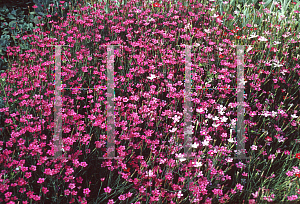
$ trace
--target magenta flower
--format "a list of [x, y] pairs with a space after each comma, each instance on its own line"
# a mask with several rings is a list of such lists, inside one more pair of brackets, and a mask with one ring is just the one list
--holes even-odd
[[90, 189], [89, 188], [85, 188], [84, 190], [83, 188], [83, 193], [86, 195], [90, 193]]
[[242, 191], [243, 187], [244, 186], [238, 183], [236, 186], [237, 189]]
[[37, 183], [41, 183], [40, 184], [44, 182], [45, 178], [39, 178], [37, 182]]
[[75, 184], [74, 183], [70, 183], [69, 186], [70, 189], [74, 189], [75, 188]]
[[125, 200], [127, 198], [125, 197], [127, 196], [121, 195], [117, 198], [120, 200]]
[[105, 189], [104, 187], [104, 191], [107, 193], [110, 193], [111, 192], [111, 188], [110, 187], [106, 187]]

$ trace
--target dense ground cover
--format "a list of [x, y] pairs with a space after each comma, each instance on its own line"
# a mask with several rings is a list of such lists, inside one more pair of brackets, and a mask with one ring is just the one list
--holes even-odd
[[[253, 203], [295, 201], [299, 200], [298, 170], [299, 134], [299, 67], [298, 60], [300, 33], [295, 19], [299, 18], [299, 2], [288, 6], [272, 4], [265, 8], [259, 4], [252, 5], [223, 2], [190, 2], [184, 6], [179, 2], [144, 3], [131, 1], [121, 5], [108, 5], [92, 2], [83, 2], [69, 11], [66, 17], [47, 20], [29, 35], [16, 35], [15, 39], [21, 44], [26, 44], [29, 48], [25, 50], [17, 46], [7, 47], [8, 59], [10, 69], [0, 75], [4, 105], [1, 109], [4, 128], [1, 132], [0, 162], [2, 166], [0, 189], [1, 202], [10, 203], [207, 203]], [[99, 160], [106, 152], [106, 92], [100, 89], [82, 90], [62, 89], [63, 129], [63, 150], [69, 158], [52, 160], [47, 157], [54, 156], [53, 134], [54, 114], [54, 47], [48, 45], [71, 45], [62, 49], [62, 87], [102, 87], [106, 85], [106, 48], [100, 45], [123, 44], [115, 53], [115, 94], [116, 152], [123, 159]], [[248, 160], [236, 160], [236, 145], [237, 91], [231, 88], [236, 88], [237, 62], [236, 45], [245, 45], [244, 64], [245, 94], [245, 147]], [[183, 159], [184, 123], [185, 45], [193, 45], [191, 59], [193, 92], [192, 96], [193, 108], [192, 146], [195, 159]], [[203, 87], [222, 87], [223, 89], [196, 89]]]

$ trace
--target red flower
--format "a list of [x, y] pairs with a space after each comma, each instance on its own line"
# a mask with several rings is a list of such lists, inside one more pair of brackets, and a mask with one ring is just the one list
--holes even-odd
[[130, 168], [126, 168], [128, 169], [123, 169], [123, 171], [128, 172], [130, 171]]
[[153, 6], [156, 7], [160, 7], [160, 4], [158, 3], [154, 3]]
[[218, 57], [222, 58], [225, 56], [221, 55]]
[[296, 176], [300, 178], [300, 174], [295, 174]]
[[296, 158], [300, 159], [300, 153], [296, 153], [295, 157], [296, 155]]
[[218, 16], [217, 18], [220, 20], [222, 20], [223, 16]]
[[272, 142], [272, 138], [268, 136], [267, 135], [266, 140], [270, 142], [271, 140]]

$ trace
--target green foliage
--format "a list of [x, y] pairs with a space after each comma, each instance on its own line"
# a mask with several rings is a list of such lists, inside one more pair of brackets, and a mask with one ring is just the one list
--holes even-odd
[[[29, 44], [23, 41], [20, 45], [14, 37], [18, 35], [22, 37], [24, 35], [33, 33], [33, 30], [38, 28], [37, 24], [40, 23], [46, 24], [48, 19], [50, 19], [45, 16], [49, 14], [52, 18], [57, 17], [66, 17], [67, 13], [70, 8], [69, 2], [76, 6], [77, 1], [73, 0], [66, 2], [63, 4], [64, 10], [58, 5], [61, 5], [58, 0], [33, 0], [33, 2], [17, 2], [14, 4], [6, 4], [0, 5], [0, 70], [6, 70], [9, 68], [7, 64], [8, 63], [7, 54], [7, 46], [17, 46], [19, 45], [21, 50], [29, 50]], [[54, 8], [52, 10], [49, 4], [54, 4]], [[35, 9], [31, 7], [35, 5], [39, 7]], [[38, 20], [38, 16], [42, 17]]]

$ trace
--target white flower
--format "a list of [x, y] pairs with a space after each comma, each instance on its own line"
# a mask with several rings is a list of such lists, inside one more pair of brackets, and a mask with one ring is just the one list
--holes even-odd
[[136, 10], [135, 12], [137, 13], [141, 13], [141, 10], [137, 9]]
[[202, 171], [200, 171], [197, 176], [198, 177], [203, 176], [203, 175]]
[[193, 162], [191, 163], [195, 166], [194, 167], [198, 168], [196, 167], [201, 167], [202, 166], [202, 162]]
[[207, 33], [211, 33], [210, 29], [205, 29], [203, 30]]
[[220, 115], [224, 115], [225, 112], [222, 110], [220, 111], [219, 112]]
[[193, 125], [189, 125], [191, 126], [187, 127], [187, 131], [184, 133], [191, 135], [189, 134], [193, 134], [193, 130], [194, 126]]
[[214, 18], [215, 18], [219, 16], [220, 15], [215, 14], [211, 17]]
[[251, 147], [252, 150], [257, 150], [257, 146], [253, 145]]
[[155, 78], [156, 78], [158, 77], [153, 74], [150, 75], [152, 76], [146, 77], [151, 80]]
[[208, 146], [209, 145], [209, 141], [208, 140], [204, 140], [202, 143], [203, 146]]
[[177, 197], [180, 198], [183, 196], [182, 192], [180, 191], [177, 193]]
[[17, 172], [19, 169], [19, 167], [16, 167]]
[[284, 75], [286, 74], [284, 73], [288, 71], [287, 70], [282, 70], [280, 73]]
[[250, 37], [247, 38], [249, 39], [258, 37], [258, 35], [252, 35], [251, 33]]
[[232, 143], [235, 143], [236, 142], [233, 138], [230, 138], [229, 137], [228, 142]]
[[239, 14], [239, 11], [234, 11], [234, 14]]
[[224, 116], [221, 118], [221, 122], [225, 122], [224, 123], [228, 120], [228, 118]]
[[265, 37], [261, 36], [257, 39], [260, 41], [268, 41]]
[[180, 116], [175, 115], [173, 118], [174, 122], [175, 123], [179, 122]]
[[297, 118], [299, 117], [295, 114], [291, 115], [292, 118]]
[[240, 85], [245, 86], [245, 83], [247, 83], [247, 81], [244, 81], [244, 79], [240, 81], [239, 82]]
[[177, 128], [175, 126], [173, 129], [169, 130], [172, 134], [173, 133], [177, 131]]
[[247, 52], [248, 52], [254, 47], [251, 47], [251, 44], [246, 51]]
[[215, 116], [215, 117], [211, 119], [215, 120], [219, 120], [219, 117]]
[[177, 154], [176, 152], [175, 157], [177, 158], [181, 161], [185, 161], [187, 159], [183, 157], [185, 156], [181, 153]]
[[197, 143], [195, 143], [191, 145], [192, 148], [196, 148], [200, 145]]
[[266, 117], [270, 116], [270, 113], [267, 111], [262, 111], [264, 112], [260, 115], [264, 115], [262, 116]]
[[213, 115], [209, 113], [207, 116], [208, 120], [209, 119], [213, 118]]
[[196, 112], [201, 114], [205, 113], [205, 110], [201, 107], [202, 108], [198, 108], [197, 107]]
[[273, 111], [272, 110], [271, 116], [273, 117], [277, 116], [277, 112]]
[[229, 157], [230, 158], [226, 158], [226, 161], [229, 163], [233, 161], [233, 159]]
[[180, 158], [178, 159], [182, 162], [186, 160], [186, 158]]
[[281, 42], [277, 41], [272, 42], [275, 44], [273, 45], [281, 44]]
[[185, 24], [184, 30], [186, 31], [186, 30], [191, 28], [191, 24], [189, 22], [186, 26]]
[[148, 171], [146, 177], [153, 177], [153, 171], [151, 170], [149, 170], [149, 173]]
[[164, 164], [165, 163], [167, 159], [160, 159], [160, 164]]
[[278, 142], [284, 142], [285, 138], [284, 140], [283, 136], [279, 136], [281, 137], [278, 137]]
[[221, 124], [219, 124], [213, 123], [212, 126], [216, 128]]
[[275, 67], [279, 67], [284, 66], [278, 63], [275, 64], [274, 62], [273, 65]]

